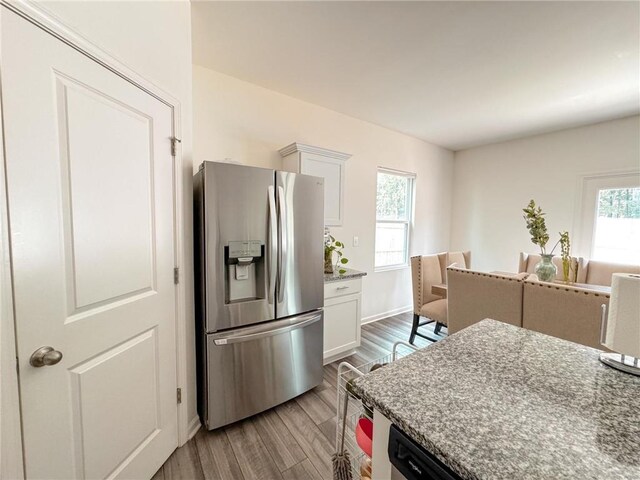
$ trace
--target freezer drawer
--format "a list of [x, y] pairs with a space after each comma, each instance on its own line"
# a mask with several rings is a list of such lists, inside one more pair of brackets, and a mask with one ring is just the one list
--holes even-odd
[[289, 400], [320, 384], [323, 378], [322, 361], [323, 337], [323, 311], [319, 311], [226, 332], [207, 335], [207, 379], [206, 406], [203, 421], [209, 430], [220, 427], [263, 411]]

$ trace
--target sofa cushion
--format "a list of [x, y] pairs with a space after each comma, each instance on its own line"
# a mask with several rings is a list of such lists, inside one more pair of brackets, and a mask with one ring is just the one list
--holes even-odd
[[426, 304], [421, 308], [420, 313], [421, 316], [428, 318], [442, 324], [447, 325], [447, 299], [439, 299]]

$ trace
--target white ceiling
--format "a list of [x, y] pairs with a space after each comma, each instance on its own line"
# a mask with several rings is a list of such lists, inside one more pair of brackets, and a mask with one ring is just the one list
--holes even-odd
[[636, 114], [640, 111], [640, 2], [271, 2], [192, 2], [194, 62], [240, 79], [447, 147], [453, 150]]

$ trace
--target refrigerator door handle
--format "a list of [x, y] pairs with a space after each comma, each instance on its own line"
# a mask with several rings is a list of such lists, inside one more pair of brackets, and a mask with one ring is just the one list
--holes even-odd
[[287, 324], [279, 328], [274, 328], [262, 325], [246, 329], [247, 333], [239, 335], [232, 334], [228, 336], [224, 334], [214, 334], [214, 345], [221, 346], [250, 341], [285, 333], [301, 328], [305, 327], [322, 319], [322, 311], [299, 316], [295, 322]]
[[277, 215], [275, 195], [274, 186], [269, 186], [268, 189], [269, 215], [269, 255], [268, 270], [269, 274], [268, 289], [268, 301], [271, 305], [275, 300], [276, 277], [277, 271], [277, 265], [276, 263], [278, 254], [278, 238]]
[[288, 250], [288, 241], [286, 227], [286, 215], [284, 190], [282, 186], [278, 186], [278, 205], [280, 241], [279, 261], [278, 270], [279, 275], [278, 284], [278, 301], [279, 303], [283, 302], [284, 298], [286, 276], [285, 259], [287, 258]]

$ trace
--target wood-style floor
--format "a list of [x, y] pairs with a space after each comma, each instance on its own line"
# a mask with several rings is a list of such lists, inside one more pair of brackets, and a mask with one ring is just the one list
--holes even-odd
[[[332, 479], [331, 457], [334, 452], [336, 387], [338, 361], [325, 366], [323, 384], [289, 402], [250, 418], [211, 432], [202, 429], [187, 444], [176, 450], [151, 480], [207, 479], [240, 480], [260, 479], [275, 480]], [[357, 365], [374, 360], [389, 353], [394, 342], [401, 340], [408, 341], [411, 325], [412, 315], [407, 313], [386, 318], [363, 326], [361, 346], [353, 355], [343, 359]], [[419, 347], [430, 345], [429, 341], [416, 336], [415, 344]], [[434, 330], [431, 324], [421, 327], [421, 331]]]

